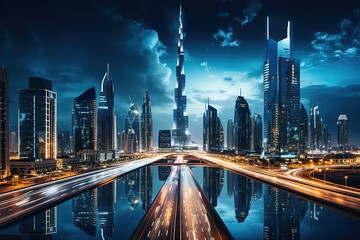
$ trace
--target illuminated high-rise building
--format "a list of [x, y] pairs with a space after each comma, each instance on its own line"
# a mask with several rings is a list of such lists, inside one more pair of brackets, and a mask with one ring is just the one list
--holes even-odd
[[259, 153], [262, 151], [262, 143], [263, 139], [262, 135], [263, 129], [262, 116], [259, 114], [255, 113], [253, 117], [251, 119], [251, 149], [256, 152]]
[[300, 113], [299, 134], [299, 153], [301, 154], [305, 154], [307, 150], [308, 142], [308, 116], [305, 108], [301, 102]]
[[81, 150], [96, 150], [97, 144], [97, 117], [96, 104], [95, 87], [92, 87], [73, 100], [72, 113], [72, 124], [73, 132], [75, 147], [75, 153]]
[[187, 109], [187, 98], [185, 92], [185, 83], [184, 60], [184, 43], [183, 39], [184, 35], [183, 31], [182, 14], [182, 8], [180, 5], [179, 26], [179, 33], [177, 52], [176, 78], [176, 86], [174, 90], [174, 102], [173, 117], [172, 140], [172, 146], [176, 148], [181, 148], [184, 146], [191, 144], [191, 137], [190, 133], [188, 129], [188, 117], [186, 109]]
[[114, 99], [114, 88], [112, 78], [109, 67], [109, 64], [107, 64], [107, 70], [105, 74], [101, 83], [101, 87], [100, 94], [98, 112], [98, 150], [115, 150], [117, 146], [116, 141], [116, 119]]
[[19, 122], [18, 126], [19, 130], [19, 152], [20, 158], [37, 159], [41, 160], [46, 159], [53, 159], [57, 157], [57, 93], [52, 90], [52, 81], [39, 77], [29, 77], [29, 89], [19, 89], [19, 116], [18, 118]]
[[300, 64], [298, 59], [292, 58], [292, 41], [291, 24], [289, 20], [287, 30], [287, 37], [279, 41], [276, 41], [270, 38], [269, 21], [267, 17], [267, 38], [266, 51], [264, 63], [264, 140], [265, 150], [273, 154], [290, 153], [298, 154], [299, 148], [299, 132], [300, 110]]
[[147, 151], [151, 151], [152, 149], [153, 128], [152, 118], [151, 103], [148, 89], [147, 89], [144, 97], [142, 106], [141, 123], [141, 138], [142, 136], [141, 143], [141, 149]]
[[127, 116], [126, 115], [125, 121], [126, 147], [126, 152], [131, 153], [135, 153], [139, 151], [140, 151], [140, 135], [141, 137], [140, 128], [140, 113], [136, 105], [131, 101]]
[[9, 124], [9, 90], [7, 70], [6, 70], [4, 65], [0, 69], [0, 179], [1, 179], [10, 175], [10, 171], [9, 152], [10, 148], [9, 143], [10, 143]]
[[238, 96], [235, 103], [234, 118], [234, 142], [235, 150], [239, 152], [242, 151], [246, 151], [250, 149], [250, 136], [251, 128], [250, 113], [249, 106], [247, 102], [243, 96]]
[[343, 150], [341, 151], [347, 150], [348, 144], [348, 120], [347, 115], [343, 114], [342, 114], [338, 116], [337, 127], [338, 146], [338, 150]]

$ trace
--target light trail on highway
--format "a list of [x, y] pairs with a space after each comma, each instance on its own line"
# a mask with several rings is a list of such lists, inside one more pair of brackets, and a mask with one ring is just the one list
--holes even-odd
[[4, 226], [9, 223], [14, 221], [31, 213], [35, 212], [66, 199], [70, 197], [90, 189], [113, 180], [119, 176], [154, 162], [167, 156], [169, 154], [165, 154], [154, 157], [142, 159], [111, 167], [75, 176], [30, 187], [0, 194], [0, 227]]

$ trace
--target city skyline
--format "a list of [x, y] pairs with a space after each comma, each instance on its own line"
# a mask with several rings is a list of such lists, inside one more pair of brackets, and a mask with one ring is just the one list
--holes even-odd
[[[183, 1], [185, 40], [185, 72], [187, 76], [187, 85], [189, 128], [193, 138], [200, 146], [202, 141], [203, 97], [209, 97], [223, 123], [233, 116], [234, 104], [240, 88], [249, 105], [251, 113], [263, 113], [263, 93], [262, 68], [265, 43], [265, 25], [266, 15], [271, 17], [271, 27], [275, 40], [282, 39], [287, 32], [283, 31], [289, 19], [294, 25], [294, 57], [300, 58], [301, 80], [301, 99], [309, 116], [310, 96], [319, 106], [321, 116], [326, 121], [330, 132], [333, 137], [331, 146], [336, 147], [337, 118], [342, 112], [348, 116], [349, 136], [349, 144], [360, 144], [359, 108], [350, 103], [359, 101], [360, 85], [356, 83], [357, 77], [356, 67], [359, 62], [360, 29], [359, 20], [359, 4], [352, 1], [345, 1], [340, 4], [331, 2], [332, 7], [319, 12], [322, 6], [321, 1], [309, 4], [299, 1], [281, 5], [279, 1], [266, 2], [258, 1], [246, 1], [242, 3], [221, 0], [209, 3], [205, 1]], [[3, 33], [0, 38], [1, 62], [5, 64], [9, 73], [10, 93], [10, 114], [11, 130], [17, 130], [17, 89], [25, 88], [28, 77], [39, 76], [53, 81], [54, 91], [58, 93], [58, 132], [71, 129], [71, 100], [92, 86], [100, 93], [100, 84], [105, 64], [109, 62], [112, 67], [112, 77], [114, 81], [118, 132], [122, 131], [124, 119], [121, 115], [127, 112], [129, 94], [139, 107], [147, 84], [148, 84], [152, 105], [154, 132], [153, 139], [157, 139], [158, 129], [172, 129], [173, 89], [175, 85], [175, 73], [179, 2], [156, 1], [160, 4], [152, 4], [145, 2], [138, 8], [130, 2], [123, 3], [91, 4], [83, 7], [80, 3], [70, 6], [55, 3], [56, 8], [49, 8], [48, 4], [29, 6], [23, 2], [17, 19], [7, 13], [1, 17], [0, 29]], [[57, 8], [66, 10], [68, 17], [67, 21], [55, 13]], [[5, 5], [10, 11], [17, 5], [6, 1]], [[32, 14], [42, 12], [46, 14], [32, 19], [28, 19]], [[308, 14], [306, 20], [302, 14]], [[201, 7], [203, 11], [195, 11]], [[93, 35], [101, 35], [102, 39]], [[84, 7], [88, 11], [81, 11]]]

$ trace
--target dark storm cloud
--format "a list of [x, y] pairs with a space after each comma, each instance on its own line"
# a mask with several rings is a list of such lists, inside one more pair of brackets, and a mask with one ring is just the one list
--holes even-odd
[[[307, 99], [311, 99], [319, 105], [320, 114], [323, 119], [327, 121], [330, 131], [332, 135], [332, 142], [334, 146], [336, 146], [337, 140], [336, 133], [337, 125], [336, 125], [338, 117], [342, 112], [347, 115], [349, 123], [349, 143], [352, 144], [356, 143], [360, 141], [360, 125], [358, 124], [360, 121], [360, 114], [359, 116], [360, 107], [355, 103], [359, 103], [360, 93], [360, 84], [355, 83], [350, 85], [340, 86], [316, 85], [309, 86], [301, 89], [301, 95]], [[309, 106], [304, 106], [307, 108], [307, 112], [309, 112]], [[331, 103], [329, 103], [329, 98], [331, 98]]]

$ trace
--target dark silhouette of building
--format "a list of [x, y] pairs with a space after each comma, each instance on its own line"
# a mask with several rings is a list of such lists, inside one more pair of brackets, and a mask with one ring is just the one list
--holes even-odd
[[37, 159], [53, 159], [57, 157], [57, 94], [52, 89], [52, 82], [46, 79], [39, 77], [29, 77], [29, 89], [20, 89], [19, 92], [19, 140], [20, 138], [19, 147], [20, 158]]
[[141, 136], [142, 134], [141, 144], [142, 150], [147, 151], [151, 151], [152, 149], [153, 128], [152, 115], [151, 107], [151, 103], [148, 88], [145, 92], [145, 96], [144, 97], [142, 106], [141, 127]]
[[174, 98], [175, 106], [173, 110], [173, 117], [172, 140], [172, 146], [176, 148], [181, 148], [191, 144], [191, 136], [188, 127], [187, 102], [187, 98], [185, 94], [185, 84], [186, 78], [184, 68], [184, 38], [182, 18], [182, 7], [180, 4], [179, 25], [179, 31], [177, 51], [176, 79], [176, 85], [174, 91]]
[[98, 149], [107, 151], [116, 149], [116, 120], [115, 107], [114, 92], [114, 88], [112, 78], [109, 67], [109, 64], [107, 64], [107, 70], [105, 74], [101, 83], [101, 87], [100, 94], [98, 112], [98, 139], [97, 137], [98, 145]]
[[58, 148], [57, 146], [58, 152], [58, 154], [61, 155], [69, 154], [70, 152], [70, 136], [69, 131], [61, 131], [63, 132], [58, 132], [57, 142]]
[[307, 152], [308, 140], [308, 116], [305, 108], [301, 102], [300, 113], [299, 134], [299, 152], [300, 154], [304, 154]]
[[234, 139], [235, 150], [239, 152], [244, 151], [246, 151], [250, 149], [250, 136], [251, 128], [250, 113], [249, 106], [247, 102], [243, 96], [238, 96], [235, 103], [234, 120]]
[[251, 150], [256, 151], [254, 152], [260, 153], [262, 152], [262, 148], [263, 136], [262, 138], [263, 127], [262, 118], [260, 114], [255, 113], [253, 117], [251, 119]]
[[96, 233], [97, 215], [97, 204], [98, 202], [97, 189], [93, 189], [81, 194], [77, 196], [72, 199], [72, 207], [73, 221], [73, 225], [77, 227], [83, 231], [90, 236], [95, 237]]
[[171, 166], [160, 166], [159, 165], [158, 170], [159, 181], [166, 181], [166, 180], [170, 174], [171, 170]]
[[276, 41], [270, 38], [269, 21], [267, 17], [267, 38], [266, 51], [264, 65], [264, 136], [265, 150], [273, 154], [290, 153], [298, 154], [299, 150], [299, 132], [300, 110], [300, 67], [299, 60], [292, 58], [292, 38], [291, 25], [290, 21], [288, 22], [287, 33], [287, 37], [280, 41]]
[[9, 152], [10, 148], [9, 144], [10, 144], [9, 121], [9, 91], [8, 74], [4, 65], [0, 69], [0, 179], [1, 179], [10, 175], [10, 162], [9, 158], [10, 154]]
[[207, 104], [203, 117], [203, 150], [209, 152], [219, 152], [223, 147], [223, 139], [224, 137], [223, 128], [220, 120], [217, 116], [217, 110], [213, 107], [211, 105]]
[[57, 207], [53, 207], [51, 208], [40, 212], [30, 217], [28, 217], [20, 221], [19, 226], [19, 234], [24, 235], [29, 235], [29, 239], [52, 239], [52, 234], [58, 233], [57, 232]]
[[166, 149], [171, 148], [171, 131], [169, 130], [159, 130], [158, 139], [158, 145], [159, 149]]
[[235, 212], [235, 216], [238, 222], [244, 222], [247, 217], [249, 214], [249, 212], [251, 204], [251, 198], [252, 194], [251, 189], [251, 183], [249, 178], [241, 176], [236, 174], [234, 178], [234, 198]]
[[232, 119], [229, 119], [227, 123], [227, 149], [229, 150], [233, 150], [234, 148], [234, 124]]
[[81, 150], [96, 150], [97, 146], [97, 119], [96, 102], [96, 98], [95, 87], [92, 87], [73, 100], [72, 113], [72, 127], [75, 146], [74, 152], [76, 153]]
[[328, 130], [327, 124], [325, 120], [321, 117], [318, 105], [314, 106], [312, 100], [310, 103], [310, 116], [308, 136], [309, 136], [309, 149], [312, 151], [322, 151], [326, 150], [327, 151], [331, 149], [331, 136]]
[[153, 179], [152, 171], [152, 167], [151, 166], [147, 166], [140, 169], [140, 196], [142, 203], [142, 207], [144, 214], [145, 214], [150, 207], [152, 203]]
[[342, 114], [340, 115], [339, 115], [337, 123], [337, 130], [338, 146], [338, 150], [343, 150], [341, 151], [348, 150], [348, 120], [347, 115], [343, 114]]

